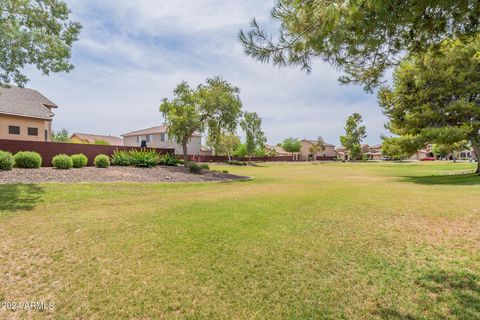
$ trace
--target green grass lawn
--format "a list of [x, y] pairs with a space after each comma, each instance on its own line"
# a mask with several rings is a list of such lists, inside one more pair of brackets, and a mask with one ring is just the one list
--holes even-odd
[[24, 313], [0, 310], [0, 317], [78, 319], [439, 319], [480, 319], [480, 178], [472, 174], [457, 174], [472, 171], [475, 163], [396, 163], [265, 164], [257, 167], [214, 167], [255, 178], [251, 181], [198, 184], [52, 184], [0, 186], [0, 301], [51, 301], [56, 305], [53, 311]]

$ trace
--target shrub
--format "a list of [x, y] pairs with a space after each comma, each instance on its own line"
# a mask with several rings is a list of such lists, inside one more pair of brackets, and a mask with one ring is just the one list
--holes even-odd
[[201, 169], [199, 165], [193, 162], [189, 162], [188, 165], [187, 165], [191, 173], [195, 174], [199, 174], [201, 173]]
[[140, 150], [130, 150], [129, 155], [131, 160], [131, 164], [132, 164], [137, 167], [152, 167], [157, 165], [160, 161], [160, 156], [158, 152], [154, 150], [151, 150], [144, 149]]
[[74, 154], [76, 155], [72, 155], [71, 158], [73, 163], [73, 167], [76, 168], [81, 168], [85, 167], [88, 163], [88, 158], [83, 154]]
[[120, 150], [116, 150], [112, 155], [112, 164], [116, 166], [127, 166], [132, 165], [132, 158], [129, 152], [128, 151]]
[[94, 162], [95, 166], [99, 168], [106, 168], [110, 166], [110, 161], [109, 157], [103, 154], [102, 154], [95, 156]]
[[247, 164], [248, 163], [239, 161], [233, 160], [231, 161], [227, 161], [227, 164], [237, 166], [247, 166]]
[[178, 159], [175, 155], [167, 153], [168, 154], [163, 154], [160, 158], [160, 165], [172, 166], [176, 166], [180, 164], [183, 164], [183, 160]]
[[228, 174], [230, 172], [227, 170], [222, 170], [222, 173]]
[[12, 154], [8, 152], [0, 151], [0, 170], [11, 170], [13, 167], [15, 163], [14, 158]]
[[210, 168], [208, 164], [201, 164], [200, 167], [202, 170], [209, 170]]
[[40, 168], [42, 164], [42, 158], [39, 153], [35, 152], [23, 151], [16, 153], [14, 157], [16, 167], [21, 168], [33, 169]]
[[59, 154], [52, 158], [52, 164], [55, 168], [60, 169], [71, 169], [73, 166], [73, 162], [71, 157], [65, 154]]

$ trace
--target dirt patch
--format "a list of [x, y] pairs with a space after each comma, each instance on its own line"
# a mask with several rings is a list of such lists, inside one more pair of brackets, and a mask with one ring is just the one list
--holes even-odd
[[205, 170], [200, 174], [191, 174], [187, 168], [181, 167], [170, 167], [158, 166], [153, 168], [113, 167], [113, 166], [105, 169], [90, 167], [80, 169], [62, 170], [51, 168], [29, 169], [14, 169], [10, 171], [0, 171], [0, 184], [29, 183], [27, 184], [49, 182], [75, 183], [86, 182], [196, 182], [225, 181], [243, 179], [247, 179], [245, 177]]

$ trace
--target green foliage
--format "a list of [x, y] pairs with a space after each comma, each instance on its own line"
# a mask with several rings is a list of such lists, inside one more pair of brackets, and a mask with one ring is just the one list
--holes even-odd
[[81, 168], [85, 167], [88, 163], [88, 158], [83, 154], [74, 154], [76, 155], [72, 155], [71, 157], [73, 164], [73, 168]]
[[124, 150], [115, 150], [111, 157], [112, 163], [112, 165], [117, 166], [128, 166], [132, 165], [132, 158], [129, 152]]
[[383, 143], [382, 146], [382, 155], [387, 156], [395, 160], [403, 160], [407, 159], [413, 155], [418, 149], [422, 147], [421, 143], [420, 143], [412, 136], [388, 137], [382, 136]]
[[200, 174], [201, 172], [201, 168], [197, 163], [193, 162], [189, 162], [187, 166], [189, 169], [190, 173], [196, 174]]
[[227, 170], [222, 170], [222, 173], [228, 174], [230, 172]]
[[15, 165], [17, 168], [21, 168], [32, 169], [40, 168], [42, 164], [42, 158], [40, 154], [36, 152], [22, 151], [20, 152], [19, 152], [14, 155]]
[[176, 87], [174, 91], [174, 97], [170, 100], [164, 97], [160, 109], [165, 119], [169, 135], [173, 140], [182, 146], [183, 150], [185, 163], [188, 162], [188, 154], [187, 145], [193, 134], [200, 134], [208, 130], [209, 138], [215, 142], [223, 131], [232, 132], [236, 129], [238, 120], [241, 114], [242, 103], [239, 97], [240, 90], [219, 77], [207, 80], [205, 84], [201, 84], [195, 89], [191, 89], [187, 82], [183, 82]]
[[253, 19], [249, 32], [241, 31], [239, 36], [246, 54], [262, 62], [271, 62], [278, 66], [298, 66], [307, 71], [311, 72], [313, 60], [320, 59], [343, 71], [344, 75], [339, 80], [343, 83], [358, 83], [364, 85], [365, 89], [370, 90], [380, 84], [385, 70], [395, 65], [400, 57], [419, 53], [432, 46], [436, 46], [446, 39], [457, 37], [467, 40], [466, 35], [472, 35], [479, 32], [480, 20], [480, 2], [476, 0], [415, 1], [411, 0], [401, 1], [353, 1], [335, 0], [323, 2], [316, 1], [278, 0], [272, 10], [272, 17], [279, 22], [279, 36], [275, 39]]
[[266, 137], [261, 127], [262, 121], [256, 112], [245, 112], [243, 118], [240, 123], [241, 128], [242, 128], [246, 135], [246, 141], [245, 145], [247, 154], [250, 158], [254, 154], [257, 149], [264, 149], [264, 145], [266, 142]]
[[0, 149], [0, 172], [1, 170], [6, 171], [11, 170], [15, 164], [14, 158], [12, 154], [9, 152], [1, 151]]
[[33, 65], [44, 75], [56, 72], [70, 71], [74, 68], [69, 62], [73, 42], [77, 40], [81, 27], [80, 23], [69, 20], [70, 11], [65, 3], [59, 0], [1, 0], [0, 5], [0, 86], [12, 82], [22, 86], [29, 80], [22, 72], [27, 65]]
[[315, 142], [310, 146], [309, 151], [313, 156], [313, 161], [316, 161], [318, 153], [324, 151], [326, 148], [325, 143], [322, 137], [320, 135]]
[[101, 155], [97, 155], [94, 160], [94, 165], [99, 168], [106, 168], [110, 166], [110, 160], [108, 156], [103, 154], [99, 154]]
[[234, 133], [230, 132], [228, 133], [222, 132], [221, 134], [215, 137], [212, 137], [209, 135], [208, 145], [212, 147], [215, 151], [215, 155], [227, 155], [230, 159], [234, 152], [239, 146], [241, 142], [239, 137]]
[[51, 138], [52, 142], [63, 143], [67, 143], [71, 142], [69, 133], [67, 129], [64, 128], [57, 132], [56, 131], [52, 131], [52, 133]]
[[478, 96], [480, 91], [480, 36], [472, 40], [468, 39], [444, 41], [439, 48], [429, 50], [422, 55], [411, 55], [398, 66], [394, 73], [394, 79], [393, 88], [385, 87], [379, 91], [378, 100], [385, 114], [389, 119], [388, 127], [392, 133], [402, 136], [410, 135], [421, 144], [432, 143], [451, 145], [466, 140], [470, 141], [477, 154], [480, 154], [480, 105]]
[[210, 168], [208, 164], [201, 164], [200, 167], [202, 170], [210, 170]]
[[71, 157], [65, 154], [60, 154], [53, 157], [52, 162], [52, 164], [55, 168], [60, 169], [65, 169], [67, 170], [72, 168], [73, 166], [73, 162]]
[[133, 150], [129, 151], [129, 155], [131, 160], [131, 164], [137, 167], [147, 167], [147, 168], [156, 166], [160, 161], [160, 155], [157, 151], [149, 149], [144, 149], [140, 150]]
[[366, 132], [366, 127], [361, 125], [362, 121], [361, 115], [357, 113], [353, 113], [347, 120], [345, 128], [345, 135], [340, 137], [340, 141], [347, 151], [349, 155], [351, 160], [359, 160], [362, 158], [361, 143], [363, 139], [367, 137]]
[[167, 153], [160, 156], [160, 159], [159, 163], [160, 165], [171, 166], [178, 166], [179, 164], [183, 164], [182, 161], [183, 160], [178, 159], [178, 157], [176, 155]]
[[93, 144], [98, 145], [112, 145], [109, 142], [103, 139], [96, 139]]
[[247, 148], [245, 144], [241, 144], [239, 145], [238, 145], [236, 149], [235, 149], [233, 153], [234, 157], [238, 157], [242, 158], [247, 156]]
[[295, 138], [289, 138], [285, 139], [281, 145], [282, 149], [293, 154], [294, 153], [300, 152], [301, 148], [301, 145], [299, 139]]

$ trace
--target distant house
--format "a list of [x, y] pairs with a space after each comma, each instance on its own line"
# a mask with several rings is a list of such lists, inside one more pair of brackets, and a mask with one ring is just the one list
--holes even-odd
[[[168, 128], [165, 126], [156, 126], [123, 134], [123, 145], [126, 146], [139, 147], [143, 145], [154, 148], [174, 148], [176, 154], [183, 154], [182, 146], [170, 139], [168, 135]], [[189, 155], [202, 155], [201, 137], [200, 135], [194, 134], [187, 146], [187, 148]]]
[[[361, 147], [361, 151], [364, 156], [366, 156], [367, 161], [368, 160], [373, 160], [378, 161], [382, 159], [382, 151], [381, 153], [382, 145], [380, 144], [372, 146], [371, 146], [367, 144], [362, 144]], [[338, 148], [337, 147], [336, 152], [337, 158], [341, 160], [349, 160], [349, 157], [348, 152], [345, 147], [342, 146]]]
[[[292, 156], [292, 153], [285, 151], [281, 146], [275, 145], [268, 145], [267, 143], [264, 147], [265, 149], [265, 153], [266, 155], [270, 155], [274, 154], [276, 156]], [[294, 153], [294, 155], [297, 154], [299, 153]]]
[[[300, 155], [300, 160], [306, 160], [304, 161], [313, 160], [314, 156], [314, 155], [310, 152], [310, 148], [318, 141], [315, 140], [304, 139], [300, 141], [301, 146]], [[332, 158], [336, 156], [335, 148], [336, 147], [332, 144], [325, 143], [325, 150], [323, 151], [319, 151], [315, 156], [318, 157], [332, 157]]]
[[8, 88], [0, 88], [0, 139], [38, 141], [51, 141], [51, 132], [52, 122], [54, 115], [51, 109], [56, 109], [58, 106], [36, 90], [12, 86]]
[[123, 146], [123, 140], [122, 138], [109, 135], [100, 135], [92, 134], [78, 133], [74, 133], [70, 136], [70, 140], [75, 143], [95, 144], [96, 141], [104, 141], [113, 146]]

